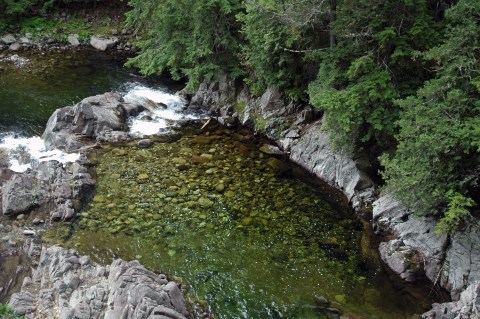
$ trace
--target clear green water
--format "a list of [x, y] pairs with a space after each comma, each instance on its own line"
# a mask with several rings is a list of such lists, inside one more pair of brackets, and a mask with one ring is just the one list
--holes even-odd
[[123, 59], [115, 59], [101, 52], [86, 50], [64, 52], [60, 51], [51, 51], [40, 52], [36, 51], [15, 53], [20, 57], [29, 61], [20, 68], [8, 59], [12, 54], [8, 52], [3, 53], [4, 57], [0, 59], [0, 134], [13, 133], [24, 136], [41, 135], [48, 119], [55, 109], [76, 103], [85, 97], [118, 89], [127, 82], [143, 80], [132, 74], [132, 71], [122, 67]]
[[260, 142], [248, 131], [235, 132], [222, 129], [201, 134], [185, 133], [179, 140], [169, 143], [156, 142], [150, 149], [138, 149], [134, 143], [108, 147], [90, 154], [99, 163], [96, 169], [98, 182], [96, 191], [91, 202], [72, 226], [53, 229], [43, 239], [78, 249], [82, 253], [93, 255], [99, 261], [107, 263], [113, 258], [138, 259], [148, 267], [181, 278], [189, 288], [192, 297], [206, 301], [217, 318], [330, 318], [316, 305], [315, 298], [323, 296], [331, 301], [331, 306], [341, 310], [347, 318], [412, 318], [412, 314], [421, 312], [429, 302], [426, 291], [407, 293], [405, 286], [396, 286], [382, 269], [375, 255], [363, 255], [368, 249], [365, 242], [366, 234], [360, 222], [331, 197], [335, 209], [324, 200], [327, 195], [297, 179], [294, 174], [276, 175], [285, 164], [259, 151]]

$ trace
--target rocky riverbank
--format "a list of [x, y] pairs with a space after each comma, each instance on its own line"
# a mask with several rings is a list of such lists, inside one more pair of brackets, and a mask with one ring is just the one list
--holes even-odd
[[[58, 149], [78, 154], [78, 160], [65, 164], [53, 160], [49, 161], [33, 160], [26, 154], [16, 154], [17, 158], [23, 160], [22, 165], [31, 165], [31, 168], [20, 174], [9, 169], [7, 157], [12, 155], [6, 150], [1, 151], [0, 199], [3, 216], [0, 225], [3, 235], [0, 245], [1, 274], [2, 284], [0, 297], [4, 300], [21, 287], [21, 291], [10, 298], [10, 305], [16, 313], [32, 319], [41, 316], [52, 318], [182, 318], [193, 317], [187, 313], [183, 296], [177, 284], [168, 281], [164, 275], [157, 275], [144, 269], [138, 262], [115, 261], [109, 266], [101, 266], [90, 261], [88, 257], [80, 256], [74, 251], [36, 244], [41, 233], [53, 223], [72, 219], [96, 183], [88, 170], [94, 164], [84, 154], [104, 142], [110, 143], [132, 139], [128, 132], [127, 118], [137, 114], [148, 106], [125, 101], [120, 94], [107, 93], [87, 98], [74, 106], [59, 109], [51, 116], [43, 136], [47, 150]], [[145, 144], [146, 140], [139, 142], [139, 148]]]
[[480, 251], [478, 247], [480, 232], [479, 223], [473, 223], [465, 229], [451, 235], [434, 233], [434, 220], [426, 214], [422, 216], [406, 210], [388, 193], [380, 193], [372, 179], [371, 165], [368, 160], [367, 150], [354, 154], [332, 148], [328, 143], [329, 137], [322, 129], [322, 122], [311, 107], [285, 103], [281, 93], [276, 88], [270, 88], [259, 97], [252, 97], [246, 87], [221, 75], [219, 81], [202, 83], [199, 89], [191, 98], [190, 107], [207, 109], [210, 115], [227, 126], [233, 125], [238, 122], [252, 127], [274, 140], [291, 159], [305, 168], [313, 174], [341, 190], [348, 198], [352, 207], [359, 213], [370, 219], [377, 234], [382, 235], [384, 239], [379, 248], [380, 254], [385, 263], [402, 278], [411, 283], [426, 277], [435, 284], [449, 291], [453, 300], [458, 302], [435, 305], [433, 310], [425, 314], [423, 318], [477, 318], [480, 307], [480, 299], [476, 297], [480, 281]]
[[32, 240], [27, 240], [24, 245], [34, 267], [31, 276], [25, 277], [20, 292], [12, 295], [9, 305], [17, 315], [23, 315], [25, 319], [42, 318], [82, 318], [86, 319], [95, 318], [140, 318], [159, 319], [163, 318], [180, 319], [186, 319], [188, 315], [184, 298], [180, 285], [167, 279], [164, 274], [156, 274], [146, 269], [136, 261], [127, 262], [122, 260], [114, 260], [111, 265], [99, 265], [86, 256], [79, 256], [74, 250], [66, 250], [58, 246], [46, 247], [41, 247]]

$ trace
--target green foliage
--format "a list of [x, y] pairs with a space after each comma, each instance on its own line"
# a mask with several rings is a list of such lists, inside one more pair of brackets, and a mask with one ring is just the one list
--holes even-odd
[[460, 223], [460, 222], [466, 218], [471, 215], [468, 208], [475, 206], [475, 202], [470, 198], [465, 198], [462, 194], [456, 193], [447, 197], [449, 202], [448, 205], [448, 209], [445, 211], [444, 216], [436, 226], [434, 231], [437, 233], [450, 233], [454, 231]]
[[306, 100], [305, 88], [310, 79], [304, 68], [308, 66], [306, 59], [306, 53], [322, 44], [318, 31], [321, 30], [320, 25], [325, 17], [324, 7], [326, 1], [277, 1], [255, 0], [257, 1], [246, 1], [246, 11], [236, 16], [242, 24], [242, 34], [245, 40], [241, 47], [241, 63], [248, 72], [248, 76], [245, 80], [254, 94], [259, 95], [269, 86], [276, 86], [286, 90], [288, 96], [294, 100], [302, 99]]
[[186, 76], [189, 80], [188, 88], [192, 90], [204, 79], [212, 78], [222, 71], [236, 76], [242, 74], [237, 58], [239, 42], [238, 32], [239, 26], [235, 17], [242, 9], [242, 1], [238, 0], [180, 1], [167, 0], [161, 2], [133, 0], [129, 3], [134, 9], [127, 14], [127, 26], [146, 33], [146, 39], [140, 41], [136, 44], [143, 50], [141, 54], [129, 61], [128, 65], [139, 67], [144, 74], [156, 74], [167, 70], [177, 79]]
[[16, 316], [14, 313], [14, 312], [8, 305], [0, 303], [0, 319], [18, 319], [25, 318], [22, 316]]
[[336, 10], [336, 19], [331, 25], [336, 38], [337, 44], [333, 49], [318, 53], [321, 64], [316, 80], [309, 85], [310, 102], [326, 114], [326, 128], [335, 132], [334, 136], [336, 144], [351, 144], [354, 148], [365, 144], [382, 146], [384, 149], [394, 147], [393, 138], [397, 128], [394, 124], [399, 115], [399, 107], [394, 103], [394, 99], [412, 94], [431, 73], [425, 71], [424, 63], [415, 59], [417, 52], [431, 47], [440, 39], [434, 23], [435, 13], [429, 9], [434, 1], [418, 0], [399, 1], [361, 0], [359, 1], [337, 1]]
[[[93, 34], [83, 20], [75, 18], [73, 18], [67, 21], [61, 20], [55, 20], [40, 16], [35, 16], [21, 21], [18, 25], [20, 28], [22, 33], [31, 33], [35, 37], [50, 36], [61, 41], [66, 41], [69, 34], [79, 34], [79, 40], [82, 41], [90, 37]], [[62, 32], [57, 32], [58, 30], [62, 30]]]
[[462, 0], [446, 12], [446, 16], [450, 23], [446, 33], [445, 40], [441, 45], [432, 48], [424, 54], [425, 58], [434, 60], [437, 77], [427, 82], [415, 95], [396, 102], [402, 111], [398, 123], [401, 131], [397, 134], [398, 148], [393, 156], [383, 155], [382, 162], [385, 166], [384, 176], [389, 186], [404, 203], [418, 211], [445, 211], [445, 216], [439, 224], [439, 230], [451, 230], [467, 213], [467, 208], [475, 206], [472, 197], [480, 175], [480, 92], [478, 85], [480, 74], [478, 69], [480, 36], [480, 26], [477, 19], [480, 14], [480, 2], [472, 0]]

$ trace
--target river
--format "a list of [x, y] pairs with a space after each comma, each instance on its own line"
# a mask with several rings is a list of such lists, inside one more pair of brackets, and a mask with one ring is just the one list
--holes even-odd
[[[219, 318], [333, 318], [338, 310], [348, 318], [410, 318], [430, 305], [434, 296], [421, 287], [412, 287], [398, 281], [387, 273], [375, 252], [370, 231], [349, 209], [341, 195], [282, 158], [262, 152], [262, 147], [267, 141], [247, 129], [230, 130], [213, 124], [201, 131], [200, 124], [190, 124], [187, 128], [176, 129], [172, 138], [157, 138], [152, 148], [140, 149], [133, 143], [112, 146], [106, 145], [100, 150], [91, 152], [89, 156], [99, 163], [95, 169], [97, 188], [90, 202], [74, 222], [49, 229], [43, 240], [75, 248], [101, 262], [110, 262], [112, 258], [137, 259], [151, 269], [164, 272], [181, 280], [189, 289], [189, 297], [205, 305]], [[56, 108], [72, 104], [87, 96], [114, 90], [126, 93], [142, 85], [144, 94], [169, 98], [167, 83], [147, 81], [122, 66], [121, 62], [101, 53], [80, 51], [65, 53], [49, 53], [1, 58], [0, 66], [0, 133], [3, 139], [33, 138], [41, 134], [48, 118]], [[167, 122], [175, 121], [174, 110], [168, 109]], [[92, 243], [92, 234], [102, 239]]]

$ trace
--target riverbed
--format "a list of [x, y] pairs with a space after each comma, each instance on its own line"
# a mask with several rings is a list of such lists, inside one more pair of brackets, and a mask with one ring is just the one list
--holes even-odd
[[[89, 153], [90, 159], [98, 164], [92, 172], [97, 178], [97, 187], [90, 201], [72, 224], [61, 224], [46, 233], [45, 240], [73, 247], [101, 262], [110, 262], [112, 258], [137, 259], [151, 269], [178, 277], [189, 289], [191, 298], [206, 306], [219, 318], [328, 318], [340, 312], [349, 318], [410, 318], [413, 314], [422, 312], [432, 301], [428, 292], [396, 281], [385, 272], [369, 241], [370, 233], [349, 209], [341, 195], [316, 180], [278, 155], [268, 154], [263, 147], [270, 142], [247, 129], [228, 129], [212, 124], [201, 131], [201, 123], [190, 122], [187, 126], [153, 139], [155, 143], [149, 148], [139, 148], [135, 142], [104, 147]], [[56, 108], [72, 104], [87, 96], [111, 90], [128, 91], [129, 86], [139, 81], [165, 93], [170, 88], [146, 81], [108, 56], [82, 52], [78, 55], [46, 53], [39, 58], [27, 55], [2, 62], [2, 96], [0, 127], [4, 135], [31, 136], [40, 135], [48, 118]], [[92, 236], [100, 239], [92, 242]]]

